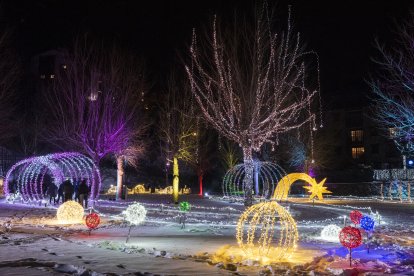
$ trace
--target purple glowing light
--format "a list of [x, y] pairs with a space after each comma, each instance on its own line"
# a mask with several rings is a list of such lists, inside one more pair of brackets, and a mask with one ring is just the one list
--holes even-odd
[[73, 152], [64, 152], [28, 158], [21, 161], [13, 165], [6, 175], [4, 186], [4, 195], [10, 196], [9, 183], [13, 174], [14, 175], [15, 187], [24, 201], [42, 200], [44, 197], [44, 175], [49, 174], [52, 178], [53, 184], [59, 187], [63, 180], [67, 177], [71, 179], [72, 183], [79, 182], [83, 179], [87, 179], [87, 184], [91, 189], [90, 199], [94, 200], [98, 198], [101, 182], [101, 178], [99, 169], [90, 158], [79, 153]]

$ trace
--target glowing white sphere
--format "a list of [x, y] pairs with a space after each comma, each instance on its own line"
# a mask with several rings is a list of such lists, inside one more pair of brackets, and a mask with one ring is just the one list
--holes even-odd
[[144, 206], [138, 203], [135, 203], [128, 206], [128, 207], [123, 213], [125, 217], [125, 220], [129, 222], [132, 225], [137, 225], [141, 223], [145, 220], [147, 211], [146, 210]]
[[321, 239], [332, 242], [338, 242], [339, 244], [339, 234], [341, 230], [341, 228], [340, 227], [336, 225], [331, 224], [326, 226], [322, 229], [321, 235]]
[[74, 201], [68, 201], [60, 205], [60, 206], [57, 211], [57, 218], [59, 222], [63, 224], [67, 224], [82, 223], [84, 214], [84, 208], [78, 202]]

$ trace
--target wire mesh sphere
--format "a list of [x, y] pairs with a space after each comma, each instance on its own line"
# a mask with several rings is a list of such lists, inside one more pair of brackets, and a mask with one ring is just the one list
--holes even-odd
[[124, 217], [125, 215], [125, 220], [129, 222], [132, 225], [138, 225], [144, 221], [145, 220], [147, 211], [146, 210], [144, 206], [138, 203], [134, 203], [130, 205], [129, 205], [126, 210], [123, 211]]
[[88, 214], [85, 219], [85, 223], [86, 225], [89, 229], [93, 229], [97, 228], [97, 227], [100, 223], [100, 217], [97, 213], [93, 212], [93, 213]]
[[359, 224], [361, 219], [363, 216], [364, 215], [360, 212], [356, 210], [352, 210], [354, 211], [351, 211], [350, 216], [350, 220], [355, 224]]
[[361, 233], [359, 229], [351, 226], [347, 226], [343, 228], [339, 234], [339, 239], [342, 245], [350, 249], [355, 248], [362, 244], [362, 238]]
[[[269, 162], [253, 161], [253, 185], [252, 190], [255, 196], [268, 199], [272, 197], [275, 189], [275, 185], [287, 174], [279, 165]], [[245, 164], [238, 164], [226, 172], [222, 184], [223, 196], [233, 199], [245, 199], [245, 186], [244, 182], [245, 176]]]
[[321, 239], [332, 242], [339, 242], [339, 234], [341, 230], [341, 228], [340, 227], [336, 225], [331, 224], [324, 227], [321, 232]]
[[180, 201], [179, 207], [180, 211], [184, 212], [188, 212], [189, 211], [191, 207], [190, 203], [186, 201], [182, 201], [181, 203]]
[[[256, 260], [265, 257], [274, 260], [280, 260], [289, 257], [296, 247], [296, 243], [298, 238], [298, 234], [295, 221], [287, 210], [274, 201], [269, 202], [264, 202], [256, 204], [250, 207], [240, 216], [236, 230], [236, 238], [240, 247], [248, 257]], [[279, 220], [279, 227], [276, 227], [277, 220]]]
[[67, 201], [60, 205], [60, 206], [57, 211], [57, 218], [60, 223], [64, 224], [68, 224], [81, 223], [83, 219], [84, 213], [84, 208], [78, 202], [74, 201]]
[[375, 223], [375, 222], [371, 217], [367, 216], [363, 216], [360, 221], [360, 226], [366, 231], [372, 231], [374, 229]]

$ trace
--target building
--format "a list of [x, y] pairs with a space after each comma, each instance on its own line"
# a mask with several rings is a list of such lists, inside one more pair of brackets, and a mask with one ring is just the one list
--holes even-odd
[[335, 154], [339, 162], [343, 167], [348, 168], [356, 167], [363, 168], [379, 169], [394, 168], [398, 168], [402, 167], [402, 157], [400, 153], [397, 149], [392, 139], [392, 129], [386, 132], [377, 125], [370, 117], [365, 107], [360, 109], [343, 109], [333, 110], [326, 112], [325, 129], [333, 135], [336, 142]]

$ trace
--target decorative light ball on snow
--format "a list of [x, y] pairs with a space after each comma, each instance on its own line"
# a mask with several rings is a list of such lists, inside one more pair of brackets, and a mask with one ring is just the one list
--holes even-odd
[[351, 226], [346, 226], [340, 231], [339, 235], [339, 239], [342, 245], [347, 248], [350, 249], [355, 248], [362, 244], [362, 238], [361, 233], [359, 229]]
[[351, 210], [350, 216], [350, 220], [355, 224], [359, 224], [361, 219], [363, 216], [364, 215], [360, 212], [356, 210], [352, 211]]
[[[287, 210], [274, 201], [269, 202], [264, 202], [256, 204], [250, 207], [240, 216], [236, 230], [236, 236], [238, 244], [245, 254], [247, 258], [263, 261], [267, 258], [276, 261], [289, 257], [292, 252], [295, 248], [298, 237], [298, 234], [295, 221]], [[276, 227], [275, 223], [278, 219], [280, 227]]]
[[93, 213], [88, 214], [85, 219], [85, 223], [88, 228], [91, 229], [95, 229], [100, 223], [100, 217], [97, 213], [93, 212]]
[[84, 208], [78, 202], [74, 201], [68, 201], [62, 204], [61, 204], [57, 211], [57, 218], [60, 223], [65, 224], [77, 223], [81, 223], [84, 215]]
[[375, 223], [375, 222], [371, 217], [367, 216], [363, 216], [360, 221], [360, 226], [366, 231], [372, 231], [374, 229]]
[[134, 204], [129, 205], [127, 209], [124, 211], [123, 212], [126, 221], [127, 221], [132, 225], [138, 225], [141, 223], [145, 220], [147, 211], [146, 210], [144, 206], [138, 203], [132, 203]]
[[324, 227], [321, 232], [321, 239], [332, 242], [339, 242], [339, 234], [341, 230], [341, 228], [340, 227], [336, 225], [331, 224]]
[[181, 201], [183, 202], [180, 202], [179, 207], [180, 211], [184, 212], [188, 212], [190, 210], [191, 204], [190, 206], [189, 202], [185, 201]]

